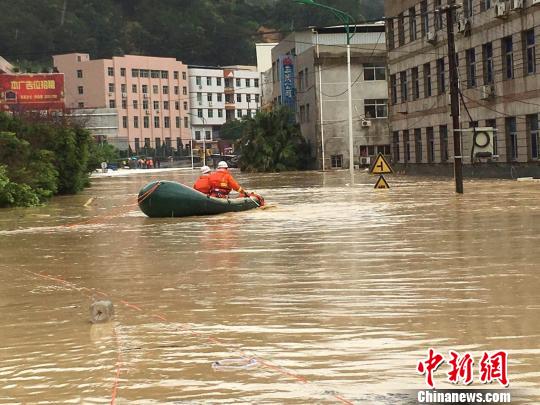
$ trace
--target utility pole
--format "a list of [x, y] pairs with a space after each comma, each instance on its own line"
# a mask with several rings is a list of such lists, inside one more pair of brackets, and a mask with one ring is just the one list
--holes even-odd
[[463, 186], [462, 158], [461, 147], [461, 136], [459, 114], [459, 94], [458, 73], [456, 63], [456, 56], [454, 30], [454, 12], [459, 6], [454, 4], [446, 6], [448, 48], [450, 88], [452, 125], [453, 132], [454, 154], [454, 172], [456, 192], [460, 194], [464, 193]]

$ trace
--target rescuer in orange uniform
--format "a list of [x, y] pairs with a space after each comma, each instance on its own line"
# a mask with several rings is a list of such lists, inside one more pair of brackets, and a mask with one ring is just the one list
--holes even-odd
[[226, 198], [232, 189], [241, 194], [248, 195], [248, 194], [235, 180], [229, 172], [227, 163], [224, 161], [220, 161], [218, 164], [218, 170], [211, 174], [210, 175], [210, 195], [213, 197]]
[[193, 187], [196, 190], [207, 195], [210, 194], [211, 187], [210, 184], [210, 174], [211, 170], [208, 166], [204, 166], [200, 168], [201, 172], [201, 176], [198, 178]]

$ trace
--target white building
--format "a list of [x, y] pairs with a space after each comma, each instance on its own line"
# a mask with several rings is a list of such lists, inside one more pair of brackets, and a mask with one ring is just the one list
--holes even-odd
[[260, 75], [255, 66], [205, 67], [190, 66], [188, 69], [190, 101], [191, 110], [189, 114], [191, 125], [192, 136], [197, 145], [193, 147], [202, 147], [203, 142], [206, 149], [213, 148], [212, 152], [217, 152], [216, 146], [219, 135], [220, 127], [228, 121], [241, 118], [245, 116], [254, 116], [261, 103], [261, 94]]

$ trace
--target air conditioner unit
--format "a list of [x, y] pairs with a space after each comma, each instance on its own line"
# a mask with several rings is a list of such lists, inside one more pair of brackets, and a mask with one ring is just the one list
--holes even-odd
[[144, 93], [143, 96], [144, 99], [148, 99], [148, 94]]
[[122, 98], [127, 98], [127, 93], [122, 93]]
[[466, 131], [471, 134], [472, 140], [470, 144], [472, 149], [471, 153], [473, 157], [480, 158], [489, 158], [493, 156], [494, 150], [494, 127], [479, 127], [472, 130]]
[[361, 122], [361, 126], [364, 127], [371, 127], [372, 124], [370, 120], [362, 120]]
[[159, 115], [160, 111], [159, 109], [155, 109], [154, 111], [157, 115], [158, 113]]
[[467, 34], [470, 30], [471, 21], [469, 18], [461, 17], [460, 17], [457, 22], [457, 29], [459, 33]]
[[524, 5], [524, 0], [511, 0], [510, 5], [510, 9], [513, 10], [523, 9]]
[[437, 33], [434, 31], [428, 31], [427, 34], [427, 41], [430, 43], [436, 43], [437, 39]]
[[148, 110], [145, 110], [145, 115], [150, 115], [150, 110], [146, 109]]
[[495, 94], [493, 85], [485, 85], [481, 86], [481, 99], [485, 100], [490, 98], [494, 96]]
[[213, 102], [211, 101], [208, 102], [209, 107], [212, 107], [213, 106]]
[[506, 18], [507, 16], [507, 6], [505, 1], [497, 1], [499, 2], [495, 3], [495, 17], [498, 18]]
[[202, 89], [202, 85], [198, 85], [198, 88], [201, 89]]
[[360, 165], [368, 166], [371, 165], [371, 157], [360, 157]]
[[198, 105], [202, 105], [202, 100], [198, 100]]

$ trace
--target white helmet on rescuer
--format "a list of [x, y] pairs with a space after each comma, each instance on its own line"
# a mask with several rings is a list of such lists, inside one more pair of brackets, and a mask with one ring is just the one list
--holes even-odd
[[211, 172], [211, 170], [209, 166], [202, 166], [200, 170], [202, 174], [206, 174]]
[[228, 164], [224, 161], [220, 161], [217, 166], [219, 170], [219, 168], [228, 168]]

